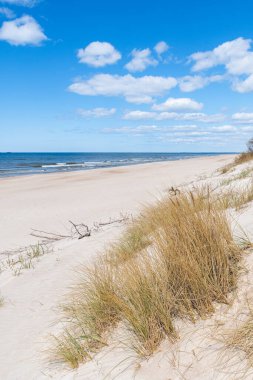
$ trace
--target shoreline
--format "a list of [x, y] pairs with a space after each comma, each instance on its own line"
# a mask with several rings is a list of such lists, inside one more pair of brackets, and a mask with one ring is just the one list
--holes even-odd
[[[137, 216], [144, 205], [153, 203], [160, 197], [166, 195], [172, 186], [176, 188], [184, 185], [195, 186], [206, 184], [219, 185], [225, 178], [231, 178], [247, 168], [247, 163], [231, 174], [219, 174], [218, 169], [232, 162], [234, 155], [220, 155], [183, 160], [159, 162], [98, 170], [80, 171], [76, 173], [54, 173], [50, 176], [33, 176], [13, 177], [1, 182], [0, 191], [0, 207], [1, 211], [0, 230], [4, 239], [0, 239], [0, 257], [5, 263], [8, 258], [4, 251], [13, 250], [10, 255], [10, 266], [5, 266], [0, 278], [0, 293], [4, 300], [1, 310], [1, 319], [0, 332], [2, 339], [2, 349], [0, 349], [0, 376], [7, 380], [17, 379], [24, 380], [30, 378], [42, 380], [46, 378], [63, 379], [102, 379], [120, 363], [125, 363], [127, 353], [108, 346], [108, 350], [100, 352], [96, 359], [82, 365], [76, 370], [72, 370], [62, 363], [53, 363], [46, 361], [43, 353], [50, 349], [52, 343], [48, 338], [59, 331], [59, 315], [56, 311], [76, 279], [78, 268], [92, 264], [105, 251], [106, 247], [119, 239], [125, 227], [122, 223], [107, 225], [97, 232], [93, 231], [90, 237], [82, 239], [65, 237], [61, 240], [49, 242], [49, 250], [44, 254], [33, 259], [32, 265], [24, 266], [20, 273], [13, 275], [12, 260], [20, 262], [20, 255], [25, 255], [31, 245], [38, 243], [38, 239], [30, 235], [32, 228], [53, 233], [67, 234], [71, 227], [69, 221], [87, 224], [90, 228], [99, 223], [120, 219], [119, 215]], [[161, 361], [161, 368], [156, 361], [161, 359], [158, 352], [141, 366], [136, 378], [149, 379], [150, 375], [158, 379], [164, 379], [164, 373], [176, 373], [167, 360]], [[205, 327], [202, 338], [208, 331], [210, 320], [200, 321], [201, 325], [184, 325], [183, 328], [195, 334], [193, 347], [198, 348], [199, 334], [202, 330], [201, 326]], [[243, 229], [253, 235], [252, 226], [252, 207], [238, 216]], [[206, 355], [200, 365], [193, 354], [189, 351], [194, 364], [190, 378], [203, 379], [202, 372], [197, 376], [199, 369], [206, 366]], [[129, 365], [125, 377], [118, 376], [121, 380], [135, 378], [135, 366]], [[215, 347], [212, 340], [208, 340], [202, 352], [209, 353], [210, 344]], [[183, 352], [189, 340], [178, 341]], [[216, 363], [216, 353], [213, 349], [213, 368]], [[166, 353], [173, 354], [171, 347], [166, 347]], [[27, 251], [20, 251], [20, 247], [26, 247]], [[161, 356], [165, 352], [162, 346]]]
[[212, 172], [232, 160], [235, 155], [220, 155], [172, 161], [157, 162], [119, 167], [61, 173], [51, 173], [45, 176], [41, 175], [20, 176], [5, 178], [0, 181], [0, 207], [1, 211], [0, 230], [5, 239], [0, 242], [0, 252], [8, 251], [35, 244], [39, 241], [31, 235], [32, 229], [47, 231], [64, 234], [69, 227], [69, 221], [84, 223], [88, 225], [111, 218], [118, 218], [120, 214], [133, 214], [139, 210], [143, 204], [150, 202], [165, 192], [172, 186], [176, 187], [180, 185]]
[[181, 158], [173, 160], [169, 160], [153, 161], [149, 162], [117, 165], [113, 166], [113, 165], [105, 167], [97, 167], [80, 170], [59, 171], [57, 172], [48, 172], [29, 174], [25, 174], [6, 176], [0, 176], [0, 183], [4, 180], [18, 179], [23, 178], [38, 178], [36, 177], [51, 175], [49, 176], [58, 175], [67, 175], [93, 172], [94, 171], [98, 171], [103, 170], [101, 171], [109, 170], [134, 167], [145, 166], [149, 165], [160, 164], [193, 160], [203, 159], [213, 157], [222, 157], [226, 158], [233, 157], [237, 155], [236, 153], [228, 153], [214, 154], [214, 155], [207, 153], [206, 155], [194, 157]]

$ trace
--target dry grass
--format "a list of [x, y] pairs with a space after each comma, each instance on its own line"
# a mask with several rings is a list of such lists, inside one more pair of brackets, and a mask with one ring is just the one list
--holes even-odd
[[253, 152], [244, 152], [235, 157], [235, 158], [233, 162], [227, 165], [220, 169], [221, 174], [224, 174], [228, 172], [233, 168], [236, 166], [250, 161], [253, 160]]
[[4, 299], [1, 295], [0, 293], [0, 307], [3, 306], [4, 302]]
[[246, 206], [249, 202], [253, 201], [253, 182], [250, 182], [249, 184], [242, 187], [236, 187], [230, 186], [229, 188], [217, 193], [216, 200], [216, 202], [219, 206], [220, 207], [224, 209], [233, 208], [237, 211]]
[[27, 249], [24, 253], [20, 253], [17, 258], [16, 256], [15, 258], [8, 257], [4, 266], [10, 268], [12, 272], [15, 276], [17, 276], [21, 274], [23, 270], [30, 269], [34, 268], [35, 261], [37, 260], [47, 252], [47, 248], [39, 243], [28, 248]]
[[235, 165], [239, 165], [249, 161], [253, 160], [253, 152], [245, 152], [243, 153], [242, 153], [235, 158], [234, 163]]
[[233, 176], [229, 178], [227, 178], [221, 181], [221, 185], [224, 186], [226, 186], [230, 184], [235, 181], [243, 179], [248, 178], [252, 175], [253, 168], [251, 167], [243, 170], [239, 173], [238, 174]]
[[170, 198], [166, 198], [145, 209], [140, 217], [129, 228], [120, 241], [115, 244], [91, 269], [81, 268], [80, 279], [63, 308], [67, 328], [62, 336], [57, 337], [56, 357], [67, 361], [73, 368], [89, 357], [104, 345], [113, 328], [120, 322], [128, 329], [132, 338], [132, 346], [141, 356], [147, 356], [153, 353], [165, 337], [176, 339], [175, 319], [180, 318], [194, 320], [199, 317], [205, 317], [214, 311], [214, 301], [228, 303], [228, 295], [236, 286], [238, 275], [241, 250], [234, 242], [225, 212], [214, 202], [209, 193], [200, 190], [193, 193], [182, 193]]
[[250, 314], [247, 320], [239, 327], [235, 329], [231, 332], [230, 333], [225, 341], [227, 347], [234, 350], [240, 350], [244, 352], [248, 361], [250, 366], [253, 366], [253, 311], [251, 310], [250, 309]]

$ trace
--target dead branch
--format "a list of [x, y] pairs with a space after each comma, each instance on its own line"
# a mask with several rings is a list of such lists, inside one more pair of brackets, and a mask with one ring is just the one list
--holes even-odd
[[168, 189], [168, 191], [171, 196], [175, 196], [179, 194], [180, 194], [180, 190], [178, 188], [174, 188], [172, 185], [171, 188]]
[[65, 238], [69, 238], [72, 236], [68, 235], [57, 234], [50, 232], [34, 229], [32, 229], [33, 233], [32, 231], [31, 236], [44, 239], [53, 241], [57, 241]]
[[91, 228], [87, 225], [83, 223], [75, 223], [69, 219], [69, 222], [72, 226], [70, 234], [68, 235], [54, 233], [41, 230], [33, 229], [31, 235], [40, 239], [44, 239], [41, 241], [45, 244], [48, 242], [53, 242], [68, 238], [72, 238], [72, 239], [76, 237], [80, 239], [91, 236], [93, 230], [95, 233], [107, 225], [118, 224], [122, 223], [128, 220], [131, 216], [127, 215], [121, 215], [121, 217], [117, 219], [110, 218], [107, 222], [95, 222]]
[[119, 224], [123, 222], [124, 222], [129, 219], [129, 216], [127, 215], [122, 215], [122, 217], [118, 219], [114, 219], [110, 218], [109, 221], [105, 222], [95, 222], [94, 224], [95, 230], [97, 230], [101, 228], [102, 227], [109, 225], [118, 223]]
[[[91, 236], [91, 231], [87, 225], [82, 223], [80, 224], [76, 224], [69, 220], [69, 222], [73, 227], [78, 236], [78, 239], [82, 239], [82, 238]], [[84, 231], [81, 230], [84, 229]]]

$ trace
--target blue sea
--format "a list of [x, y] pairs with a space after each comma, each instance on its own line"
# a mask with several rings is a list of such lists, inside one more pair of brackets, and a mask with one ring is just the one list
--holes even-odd
[[114, 167], [144, 163], [163, 161], [171, 161], [203, 156], [212, 156], [222, 153], [0, 153], [0, 177], [5, 177], [25, 175], [38, 174], [84, 170], [109, 167]]

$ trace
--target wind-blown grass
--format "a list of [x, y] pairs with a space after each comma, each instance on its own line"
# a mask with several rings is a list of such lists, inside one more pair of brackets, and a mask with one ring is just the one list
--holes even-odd
[[170, 198], [166, 198], [146, 208], [138, 219], [134, 221], [120, 240], [108, 250], [104, 256], [90, 269], [80, 269], [80, 279], [63, 308], [67, 328], [63, 334], [57, 338], [56, 356], [68, 362], [72, 367], [76, 367], [81, 361], [91, 358], [93, 353], [106, 344], [107, 338], [119, 322], [127, 328], [132, 338], [132, 346], [141, 356], [148, 356], [155, 351], [164, 338], [174, 339], [178, 336], [174, 325], [177, 318], [189, 319], [193, 321], [200, 317], [205, 317], [214, 311], [214, 302], [228, 303], [228, 294], [236, 287], [241, 249], [234, 243], [228, 220], [224, 211], [213, 200], [209, 192], [200, 190], [194, 192], [182, 193]]
[[235, 165], [239, 165], [249, 161], [253, 160], [253, 152], [244, 152], [240, 154], [235, 158], [234, 163]]
[[251, 167], [243, 170], [239, 173], [238, 174], [226, 179], [222, 180], [221, 184], [222, 186], [226, 186], [230, 184], [235, 181], [251, 177], [252, 175], [253, 168]]
[[225, 343], [228, 348], [235, 350], [239, 350], [244, 352], [248, 361], [249, 364], [252, 368], [253, 364], [253, 311], [251, 310], [250, 309], [250, 314], [248, 318], [241, 326], [236, 328], [230, 332], [225, 340]]
[[253, 201], [253, 182], [248, 183], [250, 184], [245, 185], [242, 187], [238, 187], [231, 186], [226, 189], [222, 191], [217, 193], [217, 202], [220, 206], [220, 207], [224, 209], [233, 208], [236, 210], [240, 210], [242, 207], [246, 206], [249, 202]]
[[0, 307], [3, 306], [4, 302], [4, 299], [2, 295], [0, 293]]
[[235, 158], [233, 162], [225, 166], [220, 169], [221, 174], [224, 174], [228, 172], [236, 166], [250, 161], [253, 160], [253, 152], [244, 152], [235, 157]]

